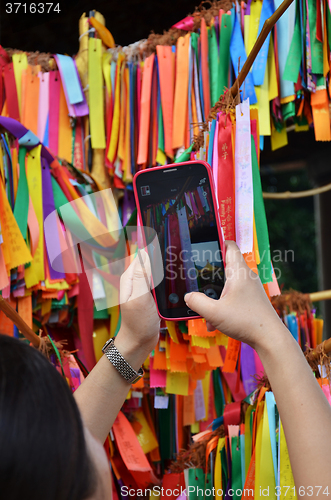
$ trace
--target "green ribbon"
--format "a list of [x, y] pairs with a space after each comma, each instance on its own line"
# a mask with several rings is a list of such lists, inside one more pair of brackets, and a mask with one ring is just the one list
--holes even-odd
[[[72, 163], [76, 162], [74, 160], [75, 143], [76, 131], [76, 125], [77, 119], [74, 119], [74, 123], [71, 129], [72, 129], [72, 156], [71, 154], [72, 159]], [[72, 118], [71, 119], [72, 121]]]
[[194, 52], [194, 54], [196, 58], [197, 68], [199, 67], [198, 52], [198, 46], [199, 36], [197, 33], [193, 32], [191, 34], [191, 47]]
[[169, 404], [167, 409], [157, 410], [157, 417], [159, 424], [159, 429], [163, 429], [160, 433], [160, 452], [162, 472], [163, 474], [164, 470], [164, 461], [173, 459], [172, 446], [173, 425], [172, 424], [173, 402], [173, 398], [169, 394]]
[[219, 78], [218, 67], [219, 64], [218, 51], [216, 32], [213, 25], [208, 31], [208, 37], [209, 59], [209, 67], [210, 83], [211, 105], [212, 107], [218, 100], [220, 95], [219, 93], [218, 76]]
[[242, 479], [241, 462], [241, 458], [240, 441], [239, 437], [232, 437], [231, 441], [232, 459], [231, 487], [234, 491], [233, 499], [241, 500], [241, 495], [236, 495], [236, 490], [242, 490]]
[[227, 486], [228, 480], [227, 458], [226, 450], [225, 446], [221, 449], [220, 454], [221, 454], [222, 474], [222, 480], [223, 490], [225, 491]]
[[294, 116], [294, 121], [297, 125], [301, 126], [308, 125], [308, 123], [307, 118], [303, 115], [299, 116], [301, 117], [296, 116], [295, 118]]
[[318, 87], [325, 86], [325, 82], [326, 82], [324, 75], [323, 74], [321, 75], [315, 75], [317, 76], [316, 81], [316, 86]]
[[193, 145], [194, 147], [193, 143], [189, 148], [184, 151], [175, 161], [174, 163], [178, 163], [185, 162], [190, 160], [190, 155], [193, 149]]
[[219, 44], [220, 49], [219, 53], [218, 84], [218, 96], [224, 95], [224, 87], [228, 88], [228, 84], [230, 61], [230, 44], [232, 32], [232, 22], [231, 15], [223, 14], [222, 17], [222, 21], [220, 29]]
[[120, 311], [117, 324], [116, 329], [114, 335], [115, 336], [117, 335], [120, 329], [121, 325], [121, 311]]
[[329, 45], [329, 49], [331, 50], [331, 16], [330, 9], [327, 1], [326, 4], [326, 8], [327, 32], [328, 41]]
[[99, 310], [97, 310], [94, 304], [93, 317], [95, 319], [107, 319], [109, 318], [109, 314], [107, 309], [107, 305], [105, 309]]
[[[213, 486], [212, 476], [211, 473], [209, 473], [205, 475], [205, 494], [204, 496], [205, 500], [213, 498], [212, 490]], [[214, 474], [214, 469], [213, 472]]]
[[159, 149], [164, 152], [165, 151], [164, 138], [164, 131], [163, 118], [162, 107], [160, 104], [159, 108], [158, 125], [158, 149]]
[[28, 215], [29, 207], [29, 193], [25, 167], [26, 147], [20, 147], [19, 150], [19, 158], [18, 156], [20, 172], [18, 187], [17, 191], [16, 200], [13, 213], [19, 228], [24, 239], [26, 240], [27, 236]]
[[306, 53], [306, 43], [307, 45], [306, 36], [307, 36], [306, 31], [307, 25], [306, 2], [302, 1], [299, 7], [299, 10], [301, 6], [300, 16], [302, 21], [301, 32], [301, 53]]
[[179, 321], [178, 323], [178, 327], [181, 332], [182, 333], [183, 333], [187, 334], [188, 332], [188, 328], [185, 321]]
[[60, 364], [61, 369], [63, 377], [65, 378], [65, 374], [64, 371], [60, 354], [55, 344], [50, 336], [51, 335], [47, 335], [47, 336], [53, 347], [55, 353], [57, 357]]
[[265, 209], [263, 198], [261, 181], [256, 152], [255, 144], [253, 136], [251, 136], [252, 166], [253, 193], [254, 199], [254, 212], [257, 236], [260, 259], [261, 263], [258, 266], [259, 275], [262, 283], [267, 283], [272, 281], [272, 274], [269, 239]]
[[285, 123], [288, 118], [294, 117], [296, 116], [295, 109], [295, 101], [292, 101], [282, 105], [282, 115]]
[[302, 58], [301, 41], [300, 13], [299, 9], [299, 5], [297, 2], [296, 14], [296, 18], [294, 30], [290, 47], [284, 71], [283, 75], [283, 79], [296, 83], [298, 79], [299, 72]]
[[190, 488], [194, 491], [187, 492], [189, 500], [204, 500], [205, 486], [205, 478], [204, 471], [199, 468], [189, 468], [188, 471], [188, 485], [195, 488]]
[[62, 300], [52, 299], [52, 309], [60, 309], [69, 304], [66, 304], [66, 298], [64, 294]]
[[252, 437], [253, 434], [253, 428], [254, 416], [256, 409], [253, 409], [250, 416], [250, 433]]
[[316, 0], [308, 0], [309, 21], [310, 39], [311, 47], [312, 73], [317, 74], [323, 74], [323, 45], [316, 37], [316, 17], [317, 19], [316, 10]]

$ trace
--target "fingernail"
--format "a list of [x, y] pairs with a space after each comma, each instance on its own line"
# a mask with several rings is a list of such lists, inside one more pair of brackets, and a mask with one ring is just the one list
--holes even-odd
[[184, 301], [187, 302], [187, 301], [192, 294], [193, 293], [186, 293], [184, 296]]

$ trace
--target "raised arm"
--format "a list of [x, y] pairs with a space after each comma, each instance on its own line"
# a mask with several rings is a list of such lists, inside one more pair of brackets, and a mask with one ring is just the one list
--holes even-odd
[[[141, 266], [138, 258], [136, 258], [121, 278], [120, 289], [121, 313], [121, 327], [116, 337], [115, 344], [118, 350], [136, 372], [157, 344], [159, 332], [159, 319], [149, 286], [150, 268], [148, 256], [145, 252], [141, 251], [141, 257], [144, 262], [145, 272]], [[74, 394], [85, 424], [95, 437], [104, 442], [127, 395], [131, 386], [124, 379], [104, 355]]]
[[245, 342], [254, 348], [260, 357], [274, 394], [285, 432], [293, 474], [297, 490], [302, 486], [307, 495], [300, 498], [311, 498], [311, 492], [316, 493], [316, 486], [322, 486], [321, 492], [328, 486], [331, 494], [331, 409], [297, 343], [281, 321], [270, 303], [258, 278], [248, 267], [235, 243], [229, 241], [226, 245], [226, 274], [227, 280], [221, 297], [217, 302], [198, 292], [186, 295], [185, 299], [188, 306], [206, 319], [210, 330], [218, 329], [233, 338]]

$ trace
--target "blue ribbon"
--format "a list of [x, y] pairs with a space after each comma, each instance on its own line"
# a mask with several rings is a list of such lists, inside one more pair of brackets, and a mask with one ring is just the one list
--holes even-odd
[[[243, 39], [240, 26], [237, 15], [234, 15], [234, 24], [230, 46], [230, 53], [233, 66], [236, 77], [237, 77], [243, 66], [247, 58]], [[243, 85], [243, 100], [249, 99], [250, 104], [256, 104], [257, 100], [254, 87], [253, 80], [251, 73], [248, 74]], [[238, 61], [240, 66], [238, 71]]]
[[270, 438], [272, 453], [273, 462], [275, 479], [275, 483], [277, 484], [277, 457], [276, 434], [276, 421], [275, 408], [276, 402], [273, 393], [268, 391], [265, 395], [265, 401], [266, 399], [268, 417]]
[[27, 130], [27, 131], [18, 141], [20, 146], [30, 147], [34, 147], [38, 145], [40, 143], [39, 139], [31, 130]]
[[213, 159], [213, 154], [214, 138], [216, 126], [216, 120], [212, 120], [211, 128], [210, 133], [209, 141], [208, 154], [207, 163], [212, 167], [213, 167], [212, 163]]
[[298, 340], [298, 327], [296, 315], [290, 314], [286, 316], [287, 324], [289, 330], [297, 342]]
[[203, 89], [202, 75], [201, 60], [201, 56], [199, 59], [199, 91], [201, 107], [201, 112], [203, 121], [205, 121], [205, 110], [204, 106]]
[[48, 114], [46, 122], [45, 130], [44, 134], [43, 141], [42, 141], [45, 147], [48, 147], [49, 145], [49, 114]]
[[[253, 78], [255, 87], [263, 84], [264, 80], [265, 73], [268, 55], [270, 37], [270, 33], [269, 33], [253, 64], [252, 71]], [[260, 34], [262, 29], [265, 22], [274, 12], [274, 5], [273, 0], [263, 0], [262, 8], [261, 13], [258, 34]]]
[[[295, 94], [294, 89], [294, 83], [283, 79], [282, 76], [284, 72], [290, 45], [294, 29], [295, 11], [295, 3], [292, 3], [288, 9], [284, 13], [280, 18], [277, 23], [277, 32], [278, 52], [279, 62], [280, 84], [280, 89], [281, 99]], [[275, 0], [275, 8], [278, 8], [282, 2], [282, 0]]]
[[214, 431], [221, 426], [224, 422], [224, 418], [225, 417], [221, 416], [219, 417], [214, 420], [213, 419], [212, 426], [212, 431]]
[[67, 91], [68, 98], [71, 105], [77, 104], [85, 100], [84, 99], [80, 84], [76, 70], [72, 58], [68, 56], [57, 54], [56, 56], [59, 63], [61, 67], [61, 76], [63, 77], [65, 86]]

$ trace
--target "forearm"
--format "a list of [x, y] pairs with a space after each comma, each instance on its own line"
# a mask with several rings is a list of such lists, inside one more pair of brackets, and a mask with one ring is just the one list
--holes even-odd
[[295, 482], [297, 489], [301, 486], [314, 488], [318, 486], [331, 488], [331, 408], [313, 375], [312, 371], [304, 357], [299, 346], [284, 325], [278, 324], [274, 325], [270, 335], [270, 342], [256, 348], [264, 367], [272, 388], [283, 425], [287, 443]]
[[[131, 387], [119, 373], [105, 355], [104, 355], [78, 389], [75, 391], [74, 396], [79, 407], [83, 419], [90, 432], [103, 443], [105, 440], [124, 402]], [[136, 346], [129, 345], [125, 340], [125, 335], [119, 333], [115, 341], [115, 344], [119, 351], [130, 365], [137, 371], [145, 360], [147, 356], [146, 350], [140, 349]]]

